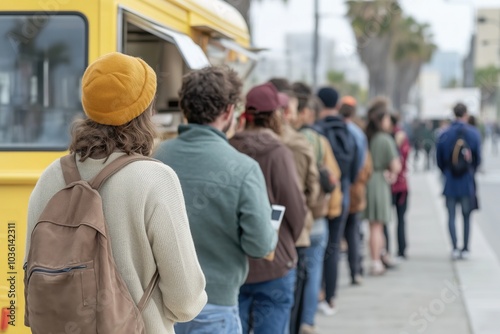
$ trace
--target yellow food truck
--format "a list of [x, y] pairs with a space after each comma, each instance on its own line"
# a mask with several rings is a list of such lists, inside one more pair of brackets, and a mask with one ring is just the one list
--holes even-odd
[[249, 51], [249, 32], [241, 14], [222, 0], [26, 0], [5, 1], [0, 1], [0, 248], [0, 333], [26, 334], [31, 332], [24, 325], [23, 263], [25, 248], [27, 206], [30, 194], [42, 171], [55, 159], [65, 154], [69, 143], [69, 126], [75, 118], [83, 115], [81, 103], [81, 78], [89, 62], [106, 53], [118, 51], [142, 58], [156, 70], [158, 80], [155, 118], [159, 127], [165, 131], [171, 131], [181, 120], [177, 93], [181, 85], [183, 75], [190, 70], [216, 64], [226, 64], [238, 71], [244, 78], [255, 64], [255, 54]]

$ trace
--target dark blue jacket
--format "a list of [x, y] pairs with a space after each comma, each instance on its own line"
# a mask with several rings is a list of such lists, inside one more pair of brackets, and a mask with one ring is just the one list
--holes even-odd
[[[438, 139], [437, 146], [437, 160], [438, 166], [445, 176], [445, 184], [443, 194], [447, 197], [470, 197], [475, 195], [475, 188], [474, 175], [481, 162], [481, 138], [478, 130], [471, 126], [462, 122], [453, 122], [447, 130], [442, 133]], [[451, 157], [458, 135], [459, 129], [465, 129], [464, 138], [471, 150], [473, 160], [470, 172], [460, 177], [454, 177], [451, 172], [450, 168], [451, 162]]]

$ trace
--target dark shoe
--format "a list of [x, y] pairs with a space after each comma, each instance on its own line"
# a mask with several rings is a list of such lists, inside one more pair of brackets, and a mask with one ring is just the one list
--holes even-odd
[[355, 286], [359, 286], [362, 285], [363, 281], [362, 277], [360, 276], [362, 275], [354, 275], [356, 276], [352, 277], [351, 281], [351, 285]]

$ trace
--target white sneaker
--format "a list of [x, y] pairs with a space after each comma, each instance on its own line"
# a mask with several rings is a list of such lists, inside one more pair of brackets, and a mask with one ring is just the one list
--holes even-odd
[[335, 315], [338, 311], [336, 307], [331, 305], [325, 301], [321, 301], [318, 306], [318, 309], [326, 316], [331, 316]]
[[461, 253], [460, 258], [464, 260], [468, 260], [470, 257], [470, 252], [467, 250], [463, 250]]
[[452, 251], [451, 258], [454, 262], [455, 261], [459, 259], [461, 255], [460, 251], [457, 249], [455, 249]]

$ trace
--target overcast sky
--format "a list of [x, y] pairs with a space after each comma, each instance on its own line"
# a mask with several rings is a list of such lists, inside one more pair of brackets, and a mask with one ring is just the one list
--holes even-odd
[[[463, 55], [468, 52], [470, 37], [474, 29], [474, 8], [500, 8], [500, 0], [400, 0], [405, 13], [413, 16], [421, 22], [426, 22], [431, 25], [435, 42], [442, 51], [456, 51]], [[313, 32], [313, 0], [290, 0], [287, 6], [280, 0], [263, 0], [254, 2], [252, 9], [252, 15], [254, 42], [256, 46], [268, 48], [281, 53], [285, 47], [285, 34], [292, 32]], [[337, 46], [337, 52], [346, 55], [352, 54], [355, 49], [355, 41], [349, 23], [343, 16], [347, 10], [343, 0], [320, 0], [320, 11], [324, 16], [321, 21], [320, 30], [321, 34], [335, 39]]]

